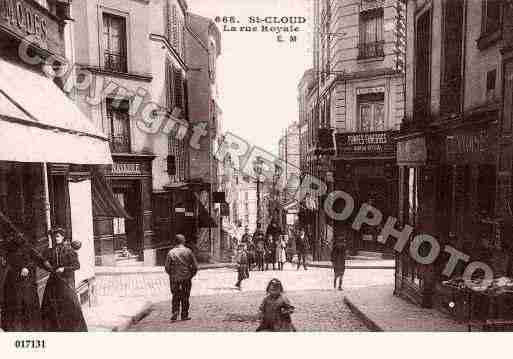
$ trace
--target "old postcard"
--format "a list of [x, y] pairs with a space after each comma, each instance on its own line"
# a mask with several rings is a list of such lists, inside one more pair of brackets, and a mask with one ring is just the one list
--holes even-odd
[[0, 336], [13, 352], [45, 351], [53, 340], [45, 334], [61, 332], [490, 332], [513, 331], [513, 0], [0, 0]]

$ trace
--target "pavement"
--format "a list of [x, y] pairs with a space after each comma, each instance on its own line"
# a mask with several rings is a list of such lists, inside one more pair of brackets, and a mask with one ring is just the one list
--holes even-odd
[[[357, 330], [365, 329], [343, 303], [341, 293], [332, 289], [332, 270], [325, 268], [311, 268], [306, 271], [287, 263], [284, 271], [250, 272], [251, 278], [243, 282], [243, 289], [242, 293], [234, 289], [236, 274], [235, 269], [228, 267], [214, 268], [199, 271], [193, 282], [191, 295], [193, 308], [202, 307], [199, 303], [211, 303], [203, 309], [192, 309], [198, 314], [197, 310], [204, 310], [205, 316], [211, 319], [208, 325], [202, 322], [199, 327], [193, 327], [197, 323], [193, 317], [191, 330], [208, 330], [208, 328], [237, 328], [237, 320], [225, 320], [230, 313], [236, 315], [249, 315], [247, 310], [236, 310], [237, 306], [251, 301], [253, 309], [257, 308], [253, 304], [260, 302], [264, 295], [264, 290], [269, 280], [275, 277], [281, 279], [286, 289], [301, 306], [310, 310], [298, 312], [298, 318], [304, 318], [299, 323], [300, 330], [350, 330], [343, 324], [347, 321], [352, 323], [356, 320], [360, 325]], [[135, 273], [96, 275], [96, 290], [97, 303], [91, 307], [84, 307], [84, 312], [90, 331], [124, 331], [136, 322], [144, 322], [146, 318], [160, 317], [166, 319], [161, 322], [165, 329], [158, 327], [152, 330], [175, 330], [167, 327], [169, 320], [170, 295], [168, 276], [162, 271], [156, 272], [151, 271]], [[355, 269], [346, 271], [345, 280], [345, 287], [355, 289], [364, 287], [370, 284], [376, 285], [393, 282], [393, 271], [385, 271], [377, 269]], [[210, 308], [218, 308], [223, 302], [228, 309], [233, 303], [233, 309], [218, 312]], [[323, 308], [329, 308], [340, 316], [327, 315]], [[336, 324], [327, 324], [331, 321], [325, 318], [335, 318]], [[315, 318], [320, 317], [308, 324], [307, 317]], [[249, 324], [253, 331], [254, 322], [248, 321]], [[223, 320], [218, 319], [223, 312]], [[144, 328], [151, 330], [151, 325]]]
[[393, 295], [393, 284], [388, 283], [384, 285], [371, 286], [346, 293], [344, 300], [354, 314], [358, 316], [366, 325], [369, 330], [376, 331], [409, 332], [409, 331], [432, 332], [458, 332], [467, 331], [467, 326], [452, 319], [441, 312], [434, 309], [423, 308], [413, 304], [403, 299]]

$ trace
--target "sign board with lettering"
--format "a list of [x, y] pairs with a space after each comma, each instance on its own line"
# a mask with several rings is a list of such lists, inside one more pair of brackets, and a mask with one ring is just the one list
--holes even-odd
[[358, 154], [373, 154], [387, 152], [395, 153], [395, 144], [391, 139], [389, 131], [378, 131], [380, 132], [340, 133], [335, 135], [337, 148], [337, 154], [340, 155], [349, 153]]
[[112, 173], [118, 175], [129, 174], [127, 175], [142, 174], [142, 171], [143, 173], [140, 163], [122, 163], [114, 162], [112, 168]]
[[0, 0], [0, 30], [7, 30], [7, 32], [12, 34], [19, 39], [25, 39], [40, 48], [57, 55], [64, 56], [64, 45], [63, 32], [61, 28], [64, 24], [54, 15], [42, 7], [37, 5], [35, 2], [26, 0]]
[[471, 131], [459, 131], [445, 136], [445, 159], [447, 163], [494, 163], [495, 148], [497, 145], [497, 129], [493, 127], [491, 128], [482, 129]]
[[419, 137], [411, 139], [405, 141], [401, 141], [397, 143], [397, 161], [399, 165], [412, 165], [416, 164], [421, 165], [425, 164], [427, 160], [427, 152], [426, 141], [425, 137]]

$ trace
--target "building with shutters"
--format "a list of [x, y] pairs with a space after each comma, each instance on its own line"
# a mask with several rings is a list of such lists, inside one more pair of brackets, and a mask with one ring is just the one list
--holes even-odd
[[94, 217], [96, 261], [98, 265], [118, 265], [135, 261], [150, 265], [160, 263], [174, 241], [169, 198], [169, 189], [181, 185], [188, 179], [187, 134], [188, 122], [186, 89], [185, 28], [187, 6], [184, 0], [156, 0], [151, 2], [132, 0], [94, 0], [75, 2], [72, 15], [75, 21], [74, 49], [76, 61], [76, 70], [85, 81], [91, 81], [91, 86], [76, 86], [73, 90], [81, 109], [90, 119], [106, 133], [109, 139], [114, 162], [112, 166], [103, 169], [107, 180], [118, 200], [130, 215], [130, 219], [105, 217], [99, 214]]
[[[344, 1], [315, 0], [314, 81], [317, 87], [312, 96], [312, 123], [316, 125], [313, 138], [314, 146], [311, 150], [312, 174], [326, 181], [329, 189], [344, 190], [352, 195], [358, 208], [360, 204], [367, 202], [378, 208], [386, 215], [394, 215], [397, 195], [397, 177], [394, 138], [394, 134], [399, 128], [404, 112], [405, 3], [400, 0], [372, 0]], [[334, 234], [346, 232], [351, 239], [349, 247], [355, 250], [382, 251], [383, 247], [377, 241], [377, 232], [368, 227], [357, 233], [352, 231], [346, 223], [330, 221], [320, 210], [317, 221], [318, 227], [313, 247], [319, 258], [328, 256]]]

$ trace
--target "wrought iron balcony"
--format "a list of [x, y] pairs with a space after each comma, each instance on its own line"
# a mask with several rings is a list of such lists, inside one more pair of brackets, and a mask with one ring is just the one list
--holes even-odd
[[118, 53], [114, 53], [107, 51], [105, 51], [104, 56], [104, 68], [109, 71], [125, 73], [127, 72], [127, 61], [126, 56], [124, 56]]
[[366, 59], [370, 58], [383, 57], [384, 55], [384, 41], [376, 41], [378, 42], [364, 43], [360, 43], [358, 46], [359, 50], [358, 59]]

